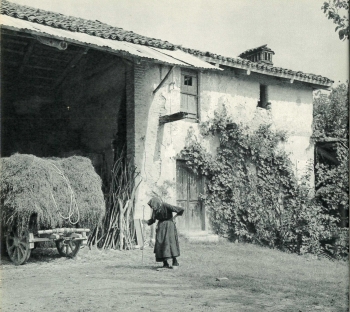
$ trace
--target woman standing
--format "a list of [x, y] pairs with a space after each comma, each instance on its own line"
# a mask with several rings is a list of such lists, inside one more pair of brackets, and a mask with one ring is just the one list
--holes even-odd
[[[143, 223], [150, 225], [154, 223], [158, 220], [156, 231], [156, 240], [154, 250], [157, 262], [163, 262], [163, 268], [170, 268], [168, 261], [168, 259], [172, 259], [172, 266], [178, 266], [179, 264], [176, 259], [180, 254], [177, 231], [176, 226], [174, 220], [177, 216], [181, 216], [185, 210], [183, 208], [171, 205], [163, 202], [159, 199], [154, 197], [148, 203], [152, 210], [152, 216], [150, 220], [143, 220]], [[176, 214], [173, 218], [173, 213], [174, 211]]]

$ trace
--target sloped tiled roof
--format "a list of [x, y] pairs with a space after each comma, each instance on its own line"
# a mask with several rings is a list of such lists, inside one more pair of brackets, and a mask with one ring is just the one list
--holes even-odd
[[257, 70], [257, 72], [265, 73], [271, 75], [287, 75], [294, 78], [302, 80], [311, 80], [316, 83], [327, 84], [332, 84], [334, 81], [326, 77], [319, 75], [312, 74], [299, 71], [295, 71], [279, 67], [275, 67], [267, 64], [253, 62], [248, 60], [237, 57], [228, 57], [213, 53], [209, 52], [205, 52], [198, 50], [186, 48], [180, 48], [185, 52], [192, 54], [208, 61], [218, 61], [219, 64], [236, 67], [236, 66], [240, 67], [249, 68], [252, 70]]
[[195, 49], [186, 48], [169, 42], [136, 34], [136, 33], [106, 24], [96, 20], [94, 21], [65, 15], [22, 5], [12, 3], [6, 0], [2, 0], [1, 5], [1, 14], [7, 15], [16, 18], [30, 21], [31, 22], [41, 24], [74, 32], [84, 33], [89, 35], [113, 40], [124, 41], [131, 43], [168, 50], [175, 50], [179, 49], [187, 53], [209, 62], [217, 62], [224, 65], [255, 70], [260, 73], [271, 75], [283, 75], [304, 81], [313, 82], [317, 84], [328, 85], [334, 82], [325, 77], [319, 75], [304, 73], [300, 71], [295, 71], [265, 64], [261, 64], [237, 57], [227, 57], [210, 52], [206, 52]]
[[174, 49], [174, 45], [166, 41], [147, 37], [133, 33], [135, 32], [125, 30], [121, 28], [108, 25], [97, 20], [94, 21], [76, 17], [68, 16], [62, 14], [39, 9], [23, 5], [15, 4], [6, 0], [1, 0], [1, 14], [7, 15], [13, 17], [30, 21], [34, 23], [37, 23], [74, 32], [86, 33], [86, 34], [103, 38], [108, 39], [123, 41], [150, 46], [158, 48], [169, 49]]

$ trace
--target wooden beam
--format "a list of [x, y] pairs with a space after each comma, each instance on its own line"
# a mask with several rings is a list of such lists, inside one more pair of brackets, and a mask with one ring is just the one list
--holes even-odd
[[97, 67], [96, 69], [90, 71], [85, 75], [84, 75], [83, 79], [89, 79], [94, 76], [100, 74], [98, 73], [104, 72], [109, 69], [116, 63], [116, 60], [111, 60], [110, 62], [105, 65], [101, 67]]
[[90, 232], [90, 229], [84, 228], [53, 228], [55, 229], [47, 230], [38, 230], [38, 233], [39, 235], [44, 234], [61, 233], [77, 233], [86, 232]]
[[84, 48], [83, 51], [80, 52], [76, 54], [65, 69], [60, 77], [59, 77], [54, 85], [54, 89], [58, 87], [62, 82], [67, 75], [71, 70], [80, 60], [87, 52], [90, 49], [88, 48]]
[[25, 53], [21, 51], [11, 49], [5, 48], [4, 47], [3, 51], [17, 54], [24, 55]]
[[[69, 55], [74, 55], [78, 52], [75, 51], [63, 50], [61, 50], [53, 46], [47, 45], [42, 42], [39, 40], [37, 40], [41, 43], [40, 48], [41, 49], [47, 52], [52, 53], [54, 50], [54, 53], [62, 53], [64, 51], [64, 54]], [[56, 38], [55, 40], [57, 40]], [[63, 41], [62, 39], [61, 41]]]
[[32, 57], [39, 58], [41, 59], [39, 60], [46, 60], [56, 62], [63, 63], [67, 63], [68, 65], [69, 61], [63, 60], [57, 58], [44, 55], [39, 55], [33, 54]]
[[192, 116], [194, 116], [195, 115], [185, 112], [180, 112], [169, 115], [159, 117], [159, 124], [161, 125], [169, 122], [173, 122], [179, 120]]
[[4, 41], [2, 42], [7, 42], [15, 44], [23, 45], [27, 45], [29, 43], [26, 41], [20, 41], [12, 39], [6, 39], [8, 38], [4, 39], [5, 38], [1, 39]]
[[19, 74], [22, 74], [24, 70], [26, 64], [27, 64], [30, 57], [32, 53], [34, 46], [34, 41], [31, 41], [28, 48], [27, 52], [26, 52], [22, 62], [22, 64], [19, 70]]
[[50, 80], [54, 80], [57, 78], [49, 77], [42, 76], [30, 75], [24, 75], [24, 77], [27, 77], [33, 79], [39, 79]]
[[33, 39], [33, 36], [30, 34], [26, 33], [22, 33], [17, 31], [6, 29], [4, 29], [4, 25], [1, 29], [1, 34], [3, 35], [15, 37], [19, 37]]
[[57, 71], [59, 72], [62, 71], [57, 69], [45, 67], [33, 65], [27, 64], [25, 64], [24, 67], [27, 67], [37, 69], [49, 71]]
[[129, 66], [133, 66], [133, 62], [127, 59], [123, 58], [121, 58], [122, 62], [126, 64], [125, 65]]
[[[51, 86], [50, 85], [38, 84], [19, 83], [15, 83], [12, 81], [4, 81], [0, 82], [4, 85], [6, 84], [6, 90], [18, 89], [23, 89], [21, 90], [28, 89], [38, 89], [51, 90]], [[5, 90], [4, 92], [6, 92]]]
[[172, 66], [171, 68], [163, 79], [157, 87], [153, 92], [154, 95], [159, 89], [160, 89], [167, 79], [168, 77], [175, 67], [176, 66]]
[[144, 237], [142, 231], [142, 223], [140, 219], [134, 219], [134, 224], [136, 235], [137, 243], [140, 248], [143, 248], [144, 246]]
[[19, 66], [20, 66], [19, 62], [12, 61], [8, 60], [6, 60], [2, 65], [3, 67], [9, 65], [18, 67]]

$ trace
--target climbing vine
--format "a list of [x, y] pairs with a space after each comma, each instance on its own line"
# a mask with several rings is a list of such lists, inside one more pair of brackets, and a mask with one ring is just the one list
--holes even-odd
[[188, 166], [195, 172], [204, 176], [207, 181], [205, 194], [201, 195], [209, 214], [213, 229], [218, 234], [231, 239], [257, 243], [283, 249], [287, 248], [299, 252], [302, 237], [308, 251], [317, 252], [320, 248], [320, 241], [330, 236], [330, 232], [334, 223], [334, 218], [323, 214], [321, 209], [314, 199], [310, 198], [309, 180], [307, 176], [302, 182], [298, 182], [292, 169], [292, 164], [287, 154], [283, 148], [283, 143], [287, 141], [287, 134], [282, 131], [276, 131], [268, 124], [262, 124], [254, 131], [244, 124], [237, 124], [228, 116], [225, 108], [220, 112], [215, 112], [213, 118], [200, 124], [201, 137], [216, 136], [220, 142], [215, 156], [209, 153], [205, 147], [204, 140], [196, 137], [189, 133], [186, 147], [181, 151], [181, 157], [186, 160]]

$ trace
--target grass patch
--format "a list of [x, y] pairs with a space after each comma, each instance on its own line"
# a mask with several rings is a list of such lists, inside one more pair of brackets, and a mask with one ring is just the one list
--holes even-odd
[[[323, 307], [325, 311], [348, 311], [348, 290], [349, 286], [348, 279], [349, 274], [348, 262], [332, 262], [326, 259], [320, 259], [292, 254], [248, 244], [237, 244], [226, 242], [222, 242], [214, 244], [203, 244], [185, 242], [181, 243], [182, 251], [181, 261], [184, 263], [179, 274], [199, 283], [203, 287], [218, 289], [224, 288], [243, 291], [248, 294], [254, 294], [256, 298], [263, 298], [277, 302], [290, 301], [303, 312], [307, 309]], [[217, 281], [216, 277], [227, 277], [229, 280]]]

